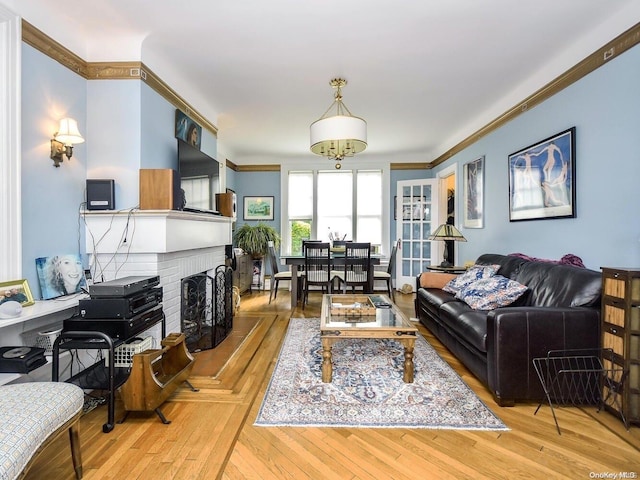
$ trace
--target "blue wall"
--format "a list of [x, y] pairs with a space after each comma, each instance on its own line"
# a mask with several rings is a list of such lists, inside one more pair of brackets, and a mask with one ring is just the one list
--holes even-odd
[[[485, 154], [485, 225], [483, 229], [462, 229], [468, 242], [459, 244], [459, 257], [462, 262], [474, 259], [484, 252], [509, 253], [519, 252], [536, 257], [557, 259], [570, 252], [580, 256], [588, 268], [598, 269], [602, 266], [640, 266], [640, 222], [638, 212], [638, 184], [640, 180], [640, 136], [638, 132], [638, 113], [640, 109], [640, 91], [638, 85], [640, 74], [640, 46], [636, 46], [536, 107], [530, 110], [456, 155], [440, 166], [436, 171], [458, 161], [460, 173], [465, 163]], [[576, 126], [576, 218], [509, 222], [507, 156], [512, 153], [567, 129]], [[462, 192], [462, 175], [458, 175], [457, 191]]]
[[86, 141], [90, 142], [90, 136], [86, 129], [86, 81], [57, 62], [23, 43], [22, 48], [22, 110], [21, 114], [22, 144], [22, 270], [36, 299], [41, 298], [35, 264], [35, 258], [60, 254], [84, 254], [84, 229], [78, 225], [78, 212], [84, 199], [86, 172], [86, 143], [74, 146], [72, 159], [68, 160], [64, 157], [63, 165], [56, 169], [50, 157], [50, 140], [58, 128], [59, 119], [67, 116], [75, 118]]
[[243, 200], [245, 196], [274, 196], [274, 221], [264, 221], [263, 223], [274, 227], [280, 232], [281, 210], [280, 172], [270, 172], [236, 172], [233, 184], [227, 181], [227, 186], [235, 191], [237, 196], [238, 208], [237, 228], [246, 223], [258, 224], [254, 221], [243, 221], [244, 204]]
[[[114, 178], [116, 185], [116, 209], [128, 209], [136, 207], [139, 202], [138, 185], [140, 168], [177, 168], [177, 144], [175, 138], [175, 107], [141, 80], [86, 80], [47, 56], [23, 43], [22, 48], [22, 249], [22, 270], [36, 299], [41, 298], [34, 258], [59, 254], [80, 254], [86, 269], [89, 263], [85, 246], [85, 226], [78, 214], [85, 199], [85, 179], [90, 178]], [[56, 169], [49, 158], [50, 148], [49, 140], [57, 129], [59, 119], [68, 116], [75, 118], [86, 142], [75, 146], [72, 159]], [[217, 139], [212, 133], [203, 129], [201, 150], [216, 158]]]

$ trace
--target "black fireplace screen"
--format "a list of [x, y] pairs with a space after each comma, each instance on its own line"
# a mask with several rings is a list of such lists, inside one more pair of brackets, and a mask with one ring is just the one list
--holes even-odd
[[185, 335], [187, 348], [191, 352], [214, 348], [226, 338], [232, 328], [233, 322], [232, 287], [232, 271], [229, 267], [222, 265], [216, 268], [214, 278], [204, 273], [197, 274], [184, 278], [181, 283], [181, 323], [182, 331]]

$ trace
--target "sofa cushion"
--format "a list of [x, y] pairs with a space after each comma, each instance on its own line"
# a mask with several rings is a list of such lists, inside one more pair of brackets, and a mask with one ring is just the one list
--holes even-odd
[[491, 310], [511, 304], [524, 294], [528, 287], [515, 281], [499, 275], [494, 275], [493, 277], [481, 279], [471, 283], [462, 288], [456, 295], [457, 298], [465, 302], [474, 310]]
[[471, 309], [466, 303], [457, 300], [449, 302], [443, 304], [440, 309], [440, 318], [443, 324], [466, 342], [481, 352], [486, 353], [487, 321], [487, 313], [483, 311]]
[[529, 260], [513, 256], [498, 254], [482, 254], [476, 261], [476, 265], [499, 265], [499, 270], [495, 273], [511, 279], [515, 279], [522, 265], [529, 263]]
[[513, 279], [529, 287], [528, 298], [528, 305], [542, 307], [594, 307], [599, 305], [601, 297], [601, 273], [584, 268], [540, 262], [528, 262], [522, 265]]
[[463, 287], [477, 280], [484, 278], [488, 278], [492, 276], [497, 272], [499, 265], [474, 265], [467, 270], [467, 271], [448, 282], [442, 289], [447, 292], [455, 294]]
[[419, 283], [421, 288], [433, 288], [442, 289], [448, 282], [452, 280], [458, 276], [457, 274], [453, 274], [438, 272], [424, 272], [420, 274], [420, 279]]
[[430, 289], [420, 288], [417, 293], [417, 295], [420, 299], [421, 305], [436, 318], [439, 316], [441, 305], [447, 302], [456, 301], [454, 295], [439, 289]]

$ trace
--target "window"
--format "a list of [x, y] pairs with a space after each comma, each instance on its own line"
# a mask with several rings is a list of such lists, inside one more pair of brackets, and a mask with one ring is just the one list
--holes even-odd
[[293, 254], [302, 254], [302, 239], [317, 239], [325, 241], [344, 238], [349, 240], [366, 241], [379, 248], [383, 244], [384, 232], [388, 230], [388, 225], [383, 224], [383, 198], [389, 193], [383, 189], [383, 169], [370, 169], [365, 170], [329, 170], [289, 171], [286, 182], [287, 202], [286, 221], [287, 228], [283, 235], [283, 251], [289, 251]]

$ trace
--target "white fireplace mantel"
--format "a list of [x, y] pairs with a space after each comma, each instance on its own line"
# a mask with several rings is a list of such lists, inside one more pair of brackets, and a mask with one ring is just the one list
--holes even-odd
[[104, 281], [128, 276], [145, 275], [158, 275], [163, 289], [163, 309], [166, 316], [167, 332], [181, 332], [181, 310], [180, 285], [182, 279], [195, 274], [214, 271], [217, 267], [225, 263], [225, 246], [232, 244], [232, 219], [228, 217], [168, 210], [135, 210], [133, 211], [91, 211], [84, 214], [86, 225], [86, 250], [94, 267], [92, 273], [96, 281]]
[[233, 220], [228, 217], [169, 210], [136, 210], [132, 211], [91, 211], [83, 214], [86, 225], [86, 252], [92, 254], [119, 253], [137, 254], [142, 253], [166, 253], [228, 245], [232, 243], [231, 225]]

